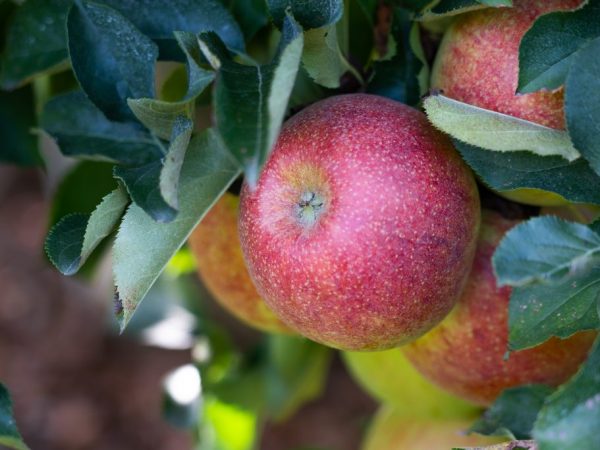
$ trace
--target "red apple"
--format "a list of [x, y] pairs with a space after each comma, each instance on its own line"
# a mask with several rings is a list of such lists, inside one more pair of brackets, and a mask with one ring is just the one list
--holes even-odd
[[473, 447], [479, 448], [499, 443], [507, 440], [506, 438], [488, 437], [474, 434], [467, 436], [466, 431], [476, 419], [472, 417], [458, 418], [444, 420], [431, 418], [415, 418], [388, 407], [383, 407], [377, 413], [368, 431], [361, 450], [449, 450], [454, 448]]
[[214, 206], [192, 233], [188, 242], [193, 253], [196, 257], [199, 275], [210, 292], [219, 303], [235, 316], [247, 324], [262, 331], [285, 333], [291, 333], [288, 327], [283, 324], [266, 305], [257, 292], [247, 271], [240, 246], [237, 227], [239, 201], [239, 197], [226, 193]]
[[553, 338], [536, 347], [511, 353], [509, 359], [505, 360], [508, 337], [508, 310], [510, 291], [509, 287], [497, 288], [491, 260], [493, 252], [506, 231], [517, 223], [504, 219], [496, 213], [486, 211], [483, 215], [481, 231], [472, 271], [463, 294], [457, 306], [443, 322], [421, 338], [403, 348], [404, 352], [417, 369], [427, 378], [453, 394], [482, 405], [491, 404], [504, 389], [524, 384], [537, 383], [549, 385], [559, 385], [568, 379], [579, 367], [584, 360], [595, 337], [595, 332], [581, 332], [564, 340]]
[[514, 116], [554, 128], [564, 128], [563, 103], [563, 90], [543, 91], [517, 96], [519, 65], [519, 46], [522, 38], [538, 16], [554, 11], [572, 9], [580, 5], [583, 0], [513, 0], [514, 8], [489, 8], [465, 14], [459, 17], [445, 34], [433, 67], [431, 87], [443, 90], [445, 95], [463, 102]]
[[293, 117], [284, 126], [274, 149], [253, 191], [247, 185], [242, 189], [240, 219], [240, 239], [250, 273], [261, 295], [277, 315], [293, 329], [311, 339], [329, 346], [350, 350], [373, 350], [390, 348], [417, 338], [435, 325], [449, 312], [460, 294], [472, 263], [479, 220], [478, 194], [472, 175], [453, 148], [448, 138], [433, 128], [421, 112], [388, 99], [371, 95], [356, 94], [333, 97], [316, 103]]

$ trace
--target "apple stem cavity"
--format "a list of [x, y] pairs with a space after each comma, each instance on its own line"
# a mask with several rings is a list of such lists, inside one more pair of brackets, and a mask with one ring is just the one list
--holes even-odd
[[301, 225], [306, 228], [310, 228], [314, 226], [325, 209], [325, 205], [323, 197], [319, 194], [311, 191], [306, 191], [301, 195], [296, 207], [296, 217]]

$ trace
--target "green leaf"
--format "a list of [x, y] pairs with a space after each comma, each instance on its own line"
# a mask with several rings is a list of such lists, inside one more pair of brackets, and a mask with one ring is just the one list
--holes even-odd
[[288, 9], [298, 23], [305, 29], [319, 28], [336, 23], [342, 17], [344, 7], [343, 0], [267, 0], [270, 12], [273, 19], [277, 26], [281, 28], [285, 22], [286, 13]]
[[[115, 188], [117, 183], [112, 174], [112, 164], [92, 161], [81, 161], [69, 170], [59, 184], [53, 196], [49, 222], [53, 225], [59, 221], [59, 219], [68, 214], [75, 213], [81, 213], [90, 214], [102, 200], [106, 193], [111, 191]], [[85, 195], [81, 194], [85, 191]]]
[[556, 89], [563, 85], [576, 52], [592, 40], [600, 35], [600, 4], [595, 1], [590, 1], [582, 8], [574, 12], [566, 12], [562, 11], [550, 13], [539, 17], [521, 40], [519, 51], [519, 75], [518, 92], [523, 93], [533, 92], [542, 89]]
[[3, 61], [3, 69], [0, 75], [0, 86], [4, 89], [12, 89], [31, 80], [34, 76], [47, 71], [54, 71], [66, 66], [68, 55], [66, 46], [65, 23], [68, 10], [73, 0], [28, 0], [18, 8], [8, 28]]
[[50, 260], [60, 272], [66, 275], [75, 274], [102, 240], [110, 234], [120, 219], [128, 203], [129, 199], [123, 189], [118, 188], [105, 197], [97, 207], [90, 215], [82, 214], [71, 214], [60, 220], [50, 231], [46, 239], [45, 248]]
[[159, 44], [161, 59], [177, 59], [181, 53], [174, 38], [174, 31], [182, 31], [194, 34], [207, 31], [214, 31], [229, 48], [242, 54], [245, 49], [244, 38], [239, 26], [221, 0], [169, 0], [167, 7], [164, 0], [102, 0], [102, 2], [119, 11], [141, 31]]
[[598, 425], [600, 421], [600, 341], [598, 339], [591, 352], [587, 362], [578, 373], [566, 384], [562, 386], [548, 398], [538, 417], [533, 430], [534, 437], [539, 444], [541, 450], [558, 450], [573, 449], [590, 450], [600, 448], [600, 433], [598, 433]]
[[600, 175], [600, 141], [598, 137], [600, 133], [600, 79], [598, 75], [600, 68], [600, 38], [596, 38], [575, 54], [572, 65], [566, 80], [565, 103], [565, 110], [567, 126], [571, 138], [584, 157], [590, 162], [590, 166]]
[[454, 448], [451, 450], [538, 450], [538, 447], [535, 441], [531, 440], [524, 441], [516, 441], [506, 442], [499, 444], [483, 447], [468, 447]]
[[343, 74], [349, 70], [354, 71], [344, 57], [339, 46], [335, 24], [325, 27], [308, 30], [304, 34], [304, 50], [302, 54], [302, 63], [307, 72], [316, 83], [327, 88], [338, 88], [340, 85], [340, 79]]
[[437, 19], [443, 17], [449, 17], [480, 9], [488, 7], [508, 7], [512, 6], [512, 0], [442, 0], [437, 2], [417, 18], [420, 20], [428, 20]]
[[582, 157], [570, 163], [561, 157], [555, 156], [542, 157], [529, 152], [492, 152], [454, 140], [454, 144], [465, 160], [481, 179], [486, 184], [494, 190], [504, 192], [522, 188], [530, 188], [557, 193], [566, 199], [572, 202], [600, 204], [600, 179]]
[[120, 306], [119, 319], [123, 330], [134, 313], [138, 305], [163, 270], [170, 259], [184, 243], [193, 229], [234, 179], [240, 174], [236, 165], [223, 147], [214, 131], [210, 130], [191, 139], [181, 172], [179, 199], [180, 210], [176, 221], [165, 224], [155, 222], [137, 205], [131, 205], [126, 213], [117, 235], [114, 247], [114, 259], [113, 268], [118, 302]]
[[600, 316], [597, 312], [597, 306], [600, 295], [600, 266], [595, 265], [587, 272], [573, 278], [568, 278], [549, 284], [534, 284], [530, 286], [513, 288], [509, 305], [509, 332], [508, 347], [512, 351], [533, 347], [555, 336], [562, 338], [566, 338], [579, 331], [596, 329], [600, 328]]
[[213, 100], [217, 128], [227, 148], [244, 169], [247, 181], [251, 186], [256, 183], [259, 172], [274, 144], [283, 120], [299, 66], [303, 43], [303, 37], [300, 29], [292, 17], [287, 17], [283, 27], [278, 53], [273, 62], [266, 65], [244, 65], [233, 61], [217, 36], [213, 33], [204, 33], [199, 36], [201, 47], [204, 54], [218, 72]]
[[542, 406], [546, 397], [552, 393], [554, 389], [543, 385], [527, 385], [508, 389], [504, 391], [478, 421], [468, 431], [486, 435], [505, 436], [511, 439], [531, 439], [531, 432], [538, 413]]
[[[424, 77], [428, 78], [428, 71], [420, 45], [419, 30], [418, 25], [412, 23], [412, 17], [409, 12], [401, 8], [394, 8], [389, 38], [395, 45], [396, 53], [392, 58], [375, 62], [373, 66], [373, 75], [367, 84], [367, 92], [387, 97], [406, 104], [415, 105], [419, 103], [421, 94], [425, 93], [427, 81], [423, 78], [422, 89], [419, 80], [420, 73], [425, 69]], [[420, 52], [418, 57], [414, 50], [415, 46]]]
[[158, 55], [158, 48], [148, 37], [144, 35], [128, 20], [115, 10], [105, 5], [79, 0], [70, 9], [67, 20], [68, 42], [69, 52], [73, 69], [80, 84], [91, 101], [111, 119], [120, 120], [130, 120], [134, 117], [126, 102], [127, 98], [135, 98], [154, 97], [154, 68]]
[[160, 190], [160, 176], [163, 169], [163, 165], [162, 160], [156, 160], [144, 165], [131, 167], [125, 166], [116, 166], [114, 169], [114, 176], [122, 181], [134, 203], [150, 216], [155, 221], [161, 223], [171, 222], [177, 216], [177, 210], [170, 206], [163, 197]]
[[269, 339], [269, 364], [267, 368], [267, 375], [266, 386], [270, 412], [276, 421], [284, 421], [292, 415], [303, 404], [320, 396], [324, 390], [332, 355], [332, 351], [328, 348], [310, 341], [306, 339], [294, 336], [272, 335]]
[[463, 142], [491, 150], [504, 152], [524, 150], [530, 151], [541, 156], [558, 155], [570, 161], [577, 159], [580, 155], [571, 142], [567, 132], [550, 128], [522, 119], [470, 105], [441, 95], [432, 95], [425, 99], [424, 107], [429, 119], [436, 127]]
[[250, 41], [260, 29], [267, 25], [269, 21], [269, 14], [267, 4], [264, 0], [234, 0], [233, 7], [233, 13], [241, 28], [246, 40]]
[[188, 89], [182, 100], [174, 101], [167, 101], [147, 98], [137, 99], [128, 99], [127, 103], [139, 121], [160, 138], [165, 139], [170, 139], [175, 121], [179, 116], [184, 116], [192, 120], [195, 106], [195, 100], [214, 79], [215, 75], [212, 71], [205, 70], [200, 67], [200, 50], [196, 36], [191, 33], [183, 32], [176, 32], [175, 34], [181, 48], [185, 54], [187, 59], [186, 69], [188, 78]]
[[186, 151], [192, 135], [193, 125], [192, 121], [184, 117], [180, 117], [175, 122], [168, 152], [165, 158], [160, 175], [159, 186], [161, 194], [167, 204], [174, 209], [178, 211], [178, 195], [180, 174]]
[[22, 166], [37, 166], [43, 164], [38, 151], [38, 140], [31, 130], [35, 125], [36, 121], [31, 87], [26, 87], [9, 93], [0, 91], [0, 134], [2, 142], [0, 146], [0, 162], [15, 164]]
[[18, 450], [28, 450], [27, 446], [24, 442], [17, 428], [13, 415], [12, 402], [10, 398], [9, 393], [5, 386], [0, 383], [0, 444], [7, 447]]
[[47, 103], [42, 114], [41, 123], [42, 128], [56, 140], [63, 154], [70, 156], [136, 165], [147, 163], [161, 157], [163, 152], [157, 140], [135, 123], [122, 123], [109, 121], [105, 115], [90, 102], [83, 92], [78, 91], [55, 97]]
[[573, 276], [583, 272], [598, 260], [600, 252], [600, 236], [585, 225], [566, 221], [554, 216], [536, 217], [509, 230], [496, 249], [492, 260], [499, 285], [521, 286], [532, 283], [559, 280], [567, 276]]

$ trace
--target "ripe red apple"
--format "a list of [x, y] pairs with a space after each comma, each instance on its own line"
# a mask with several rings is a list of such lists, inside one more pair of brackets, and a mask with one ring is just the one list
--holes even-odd
[[506, 440], [505, 438], [489, 437], [474, 434], [469, 436], [464, 432], [474, 423], [474, 418], [437, 419], [431, 418], [416, 418], [408, 416], [389, 407], [382, 407], [376, 415], [368, 431], [361, 450], [449, 450], [453, 448], [474, 447], [478, 448], [499, 443]]
[[262, 331], [285, 333], [291, 333], [288, 327], [283, 324], [266, 305], [257, 292], [247, 271], [240, 246], [237, 226], [239, 202], [239, 197], [226, 193], [214, 206], [192, 233], [188, 241], [191, 249], [196, 258], [199, 274], [205, 285], [219, 303], [235, 316], [247, 324]]
[[479, 221], [478, 193], [472, 175], [453, 148], [447, 137], [433, 128], [421, 112], [388, 99], [371, 95], [356, 94], [333, 97], [316, 103], [293, 117], [284, 125], [275, 148], [263, 170], [254, 191], [246, 185], [242, 190], [239, 228], [243, 251], [251, 275], [261, 295], [276, 314], [293, 329], [311, 339], [329, 346], [350, 350], [377, 350], [390, 348], [417, 338], [438, 323], [449, 311], [457, 300], [471, 265]]
[[553, 91], [540, 91], [523, 95], [515, 93], [518, 85], [519, 61], [519, 47], [522, 37], [540, 15], [554, 11], [573, 9], [581, 4], [583, 0], [514, 0], [512, 8], [488, 8], [461, 15], [446, 32], [438, 52], [432, 71], [431, 87], [443, 90], [445, 95], [469, 104], [496, 111], [555, 128], [564, 128], [563, 101], [563, 88]]
[[536, 383], [551, 385], [558, 385], [570, 378], [584, 360], [595, 337], [593, 332], [578, 333], [565, 340], [553, 338], [536, 347], [511, 353], [508, 360], [503, 359], [507, 350], [508, 330], [508, 307], [510, 295], [510, 287], [497, 288], [491, 261], [492, 254], [505, 232], [517, 223], [504, 219], [496, 213], [485, 211], [482, 217], [481, 231], [474, 263], [463, 295], [455, 308], [442, 323], [421, 338], [403, 348], [407, 357], [424, 376], [449, 392], [481, 405], [491, 404], [503, 389], [523, 384]]

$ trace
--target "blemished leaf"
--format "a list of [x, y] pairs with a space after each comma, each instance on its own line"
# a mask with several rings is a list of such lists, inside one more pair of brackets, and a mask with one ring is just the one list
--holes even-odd
[[108, 194], [91, 214], [72, 214], [64, 217], [51, 229], [46, 239], [45, 248], [50, 260], [60, 272], [66, 275], [71, 275], [75, 274], [102, 240], [110, 234], [122, 216], [129, 201], [128, 197], [122, 188], [118, 188]]
[[38, 151], [38, 140], [32, 130], [36, 123], [31, 86], [27, 86], [12, 92], [0, 92], [0, 162], [25, 166], [38, 166], [43, 163]]
[[537, 19], [521, 40], [519, 51], [519, 75], [518, 92], [523, 93], [533, 92], [542, 89], [556, 89], [563, 85], [576, 52], [592, 40], [600, 35], [600, 4], [596, 1], [590, 1], [579, 10], [572, 12], [559, 11], [543, 15]]
[[600, 204], [600, 178], [589, 166], [588, 162], [581, 157], [571, 163], [559, 156], [539, 156], [529, 152], [492, 152], [454, 140], [454, 144], [464, 159], [485, 184], [494, 190], [502, 192], [509, 192], [516, 189], [525, 188], [538, 189], [558, 194], [571, 202]]
[[154, 69], [158, 54], [158, 48], [150, 39], [139, 31], [133, 24], [117, 11], [105, 5], [79, 0], [70, 9], [67, 19], [68, 44], [72, 67], [81, 86], [91, 101], [111, 119], [118, 120], [129, 120], [135, 118], [127, 104], [127, 98], [154, 98]]
[[163, 153], [157, 140], [136, 123], [123, 123], [110, 121], [80, 90], [55, 97], [46, 104], [41, 119], [41, 127], [56, 140], [63, 155], [135, 165], [139, 165], [147, 163], [161, 157]]
[[600, 133], [600, 79], [598, 75], [600, 71], [600, 37], [590, 42], [575, 54], [572, 65], [566, 80], [565, 101], [565, 111], [567, 128], [574, 144], [588, 161], [596, 173], [600, 174], [600, 141], [598, 137]]
[[497, 279], [499, 285], [521, 286], [536, 282], [559, 280], [569, 276], [576, 276], [584, 272], [597, 261], [600, 254], [600, 236], [585, 225], [566, 221], [554, 216], [545, 216], [531, 219], [516, 226], [507, 233], [498, 246], [493, 256], [492, 260]]
[[531, 439], [531, 432], [538, 413], [548, 395], [552, 393], [554, 389], [544, 385], [527, 385], [508, 389], [504, 391], [478, 421], [468, 431], [484, 435], [505, 436], [511, 439]]
[[260, 171], [275, 142], [284, 117], [299, 66], [303, 45], [303, 37], [300, 27], [289, 15], [285, 20], [277, 55], [272, 63], [265, 65], [244, 65], [233, 61], [220, 40], [214, 33], [203, 33], [199, 37], [203, 53], [218, 73], [213, 96], [214, 111], [217, 129], [227, 148], [244, 169], [246, 180], [251, 186], [255, 185]]
[[540, 450], [591, 449], [600, 448], [600, 433], [598, 433], [598, 425], [600, 421], [600, 340], [597, 340], [589, 356], [587, 361], [577, 374], [566, 384], [562, 386], [548, 398], [539, 415], [534, 427], [533, 436], [540, 446]]
[[327, 88], [338, 88], [340, 85], [340, 78], [346, 72], [352, 69], [341, 52], [338, 41], [336, 28], [335, 24], [321, 28], [318, 28], [309, 30], [304, 33], [304, 49], [302, 55], [302, 60], [303, 66], [316, 83]]
[[176, 101], [168, 101], [148, 98], [134, 99], [128, 99], [127, 103], [139, 121], [161, 139], [170, 139], [176, 119], [181, 116], [193, 119], [195, 104], [195, 100], [214, 79], [215, 75], [213, 71], [206, 70], [200, 67], [200, 50], [197, 38], [194, 34], [186, 32], [176, 32], [175, 35], [179, 44], [187, 59], [186, 67], [188, 88], [183, 98]]
[[0, 86], [4, 89], [12, 89], [31, 80], [34, 76], [44, 72], [56, 70], [67, 67], [68, 56], [66, 42], [65, 28], [66, 16], [72, 0], [28, 0], [18, 8], [8, 28], [2, 67], [0, 74]]
[[[401, 8], [394, 8], [389, 38], [395, 45], [395, 55], [388, 59], [375, 62], [373, 66], [373, 75], [367, 84], [367, 92], [387, 97], [406, 104], [415, 105], [419, 103], [421, 94], [427, 89], [428, 68], [424, 61], [424, 57], [419, 40], [419, 29], [417, 24], [412, 23], [412, 17], [409, 12]], [[424, 78], [421, 84], [419, 80], [420, 75]], [[416, 54], [415, 49], [420, 54]], [[424, 74], [420, 73], [425, 70]]]
[[559, 155], [570, 161], [577, 159], [581, 154], [574, 148], [567, 132], [550, 128], [522, 119], [470, 105], [441, 95], [431, 95], [424, 100], [424, 107], [429, 119], [436, 127], [463, 142], [490, 150], [503, 152], [527, 150], [541, 156]]
[[174, 36], [174, 31], [182, 31], [194, 34], [207, 31], [214, 31], [229, 48], [242, 54], [245, 50], [244, 37], [237, 22], [220, 0], [169, 0], [168, 4], [163, 0], [103, 0], [102, 2], [119, 11], [142, 32], [156, 42], [159, 46], [161, 59], [178, 59], [181, 54]]
[[193, 125], [192, 121], [184, 117], [179, 117], [175, 122], [170, 143], [168, 152], [164, 160], [163, 167], [160, 173], [159, 187], [162, 196], [166, 203], [173, 209], [178, 210], [178, 194], [180, 174], [186, 151], [192, 135]]
[[113, 250], [114, 257], [113, 268], [117, 294], [118, 313], [121, 329], [125, 328], [139, 304], [165, 267], [170, 259], [184, 243], [193, 229], [221, 195], [239, 174], [236, 164], [223, 147], [219, 139], [211, 129], [191, 139], [181, 172], [179, 191], [179, 212], [176, 221], [164, 224], [158, 223], [145, 213], [138, 205], [132, 204], [127, 211], [118, 232]]
[[8, 391], [4, 385], [0, 383], [0, 445], [17, 450], [28, 450], [27, 446], [24, 442], [17, 428], [17, 426], [13, 416], [12, 402]]
[[513, 288], [509, 305], [509, 329], [508, 348], [512, 351], [533, 347], [544, 342], [553, 336], [566, 338], [579, 331], [600, 329], [600, 316], [596, 311], [598, 302], [600, 298], [600, 266], [596, 265], [587, 272], [572, 278], [568, 278], [552, 283], [540, 283], [522, 287]]
[[343, 0], [267, 0], [271, 16], [279, 28], [283, 27], [288, 9], [297, 22], [305, 29], [321, 28], [335, 23], [342, 17], [344, 8]]

